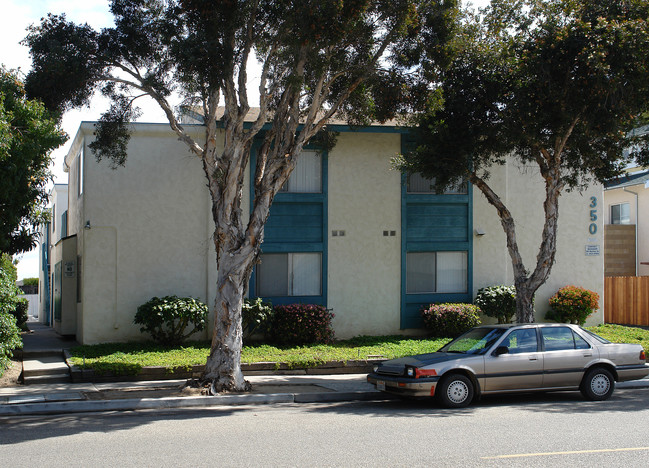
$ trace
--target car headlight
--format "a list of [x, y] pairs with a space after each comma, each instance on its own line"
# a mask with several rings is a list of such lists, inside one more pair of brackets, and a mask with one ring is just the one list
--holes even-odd
[[406, 369], [406, 376], [411, 378], [415, 378], [416, 376], [416, 369], [415, 367], [407, 366]]

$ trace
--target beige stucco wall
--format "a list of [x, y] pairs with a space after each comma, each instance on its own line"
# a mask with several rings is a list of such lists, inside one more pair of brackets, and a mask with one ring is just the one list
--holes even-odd
[[[611, 205], [623, 203], [629, 203], [630, 207], [630, 224], [637, 224], [637, 243], [638, 249], [636, 261], [637, 265], [638, 276], [649, 276], [649, 265], [643, 265], [642, 262], [649, 262], [649, 188], [645, 188], [643, 183], [635, 186], [627, 187], [627, 192], [623, 188], [607, 190], [604, 192], [605, 202], [605, 224], [610, 224], [610, 217]], [[638, 194], [637, 199], [635, 195], [629, 192], [634, 192]]]
[[[132, 321], [137, 307], [154, 296], [173, 294], [198, 297], [213, 307], [216, 284], [216, 270], [210, 202], [200, 161], [163, 124], [137, 124], [129, 148], [130, 157], [124, 168], [112, 169], [107, 161], [97, 163], [87, 146], [93, 139], [93, 124], [83, 124], [66, 161], [70, 172], [69, 233], [78, 235], [78, 251], [82, 259], [81, 295], [77, 339], [85, 343], [143, 339], [138, 327]], [[364, 334], [378, 335], [411, 332], [399, 330], [401, 282], [401, 174], [391, 169], [391, 158], [401, 150], [399, 133], [341, 133], [336, 146], [328, 154], [327, 304], [335, 313], [334, 325], [338, 339]], [[603, 208], [598, 206], [597, 234], [588, 234], [591, 195], [602, 201], [602, 187], [596, 186], [582, 194], [566, 193], [561, 197], [557, 259], [549, 280], [538, 292], [536, 300], [537, 318], [541, 319], [547, 310], [547, 300], [561, 287], [572, 283], [603, 293]], [[505, 167], [494, 168], [490, 182], [511, 210], [517, 222], [518, 239], [526, 266], [532, 268], [541, 238], [543, 189], [541, 180], [533, 168], [522, 168], [511, 162]], [[510, 259], [506, 250], [504, 233], [494, 208], [487, 204], [480, 192], [474, 189], [474, 227], [486, 231], [485, 236], [474, 236], [474, 293], [482, 286], [513, 283]], [[84, 147], [84, 193], [78, 197], [77, 176], [79, 151]], [[585, 244], [600, 246], [601, 256], [585, 256]], [[249, 207], [249, 189], [245, 187], [243, 207]], [[332, 236], [332, 231], [345, 231], [345, 236]], [[588, 322], [601, 322], [601, 312]], [[394, 231], [396, 235], [384, 236], [384, 231]], [[209, 329], [203, 336], [211, 335], [212, 317]], [[195, 127], [196, 137], [200, 137], [200, 127]], [[82, 228], [90, 220], [91, 229]]]
[[[603, 224], [604, 212], [603, 189], [600, 184], [594, 184], [583, 193], [563, 191], [559, 203], [559, 223], [556, 259], [550, 276], [535, 296], [536, 319], [541, 320], [549, 309], [548, 300], [560, 288], [567, 285], [576, 285], [595, 291], [600, 295], [600, 309], [588, 319], [587, 324], [601, 323], [603, 319]], [[535, 268], [544, 218], [543, 208], [544, 186], [537, 169], [532, 166], [526, 167], [510, 158], [506, 166], [493, 168], [488, 182], [512, 213], [516, 224], [517, 241], [527, 270]], [[474, 189], [473, 195], [474, 207], [474, 229], [482, 229], [486, 234], [477, 237], [474, 230], [474, 296], [479, 288], [499, 284], [513, 284], [513, 275], [510, 257], [507, 250], [505, 235], [496, 212], [479, 190]], [[593, 208], [597, 210], [597, 233], [589, 234], [590, 212]], [[599, 256], [586, 256], [586, 245], [599, 245]], [[591, 197], [597, 197], [597, 207], [591, 208]]]
[[[129, 157], [125, 166], [113, 170], [107, 161], [97, 162], [86, 146], [92, 139], [92, 124], [84, 124], [78, 137], [86, 147], [83, 179], [85, 187], [82, 196], [69, 198], [74, 211], [73, 222], [81, 239], [79, 253], [82, 257], [82, 291], [79, 311], [83, 316], [78, 325], [78, 339], [85, 343], [137, 340], [143, 339], [138, 327], [132, 323], [136, 308], [154, 296], [175, 295], [197, 297], [204, 301], [213, 301], [216, 265], [212, 238], [213, 228], [209, 206], [209, 197], [201, 164], [165, 125], [137, 124], [128, 149]], [[77, 194], [75, 183], [79, 159], [70, 151], [70, 194]], [[82, 227], [90, 220], [91, 229]], [[196, 138], [201, 135], [196, 128]]]
[[[393, 334], [398, 332], [400, 317], [401, 190], [399, 172], [391, 169], [390, 161], [400, 150], [400, 134], [355, 133], [342, 133], [334, 149], [329, 153], [328, 172], [328, 305], [335, 313], [334, 324], [337, 338], [346, 338], [363, 334]], [[331, 236], [333, 230], [346, 232], [344, 236]], [[396, 236], [384, 236], [383, 231], [396, 231]]]

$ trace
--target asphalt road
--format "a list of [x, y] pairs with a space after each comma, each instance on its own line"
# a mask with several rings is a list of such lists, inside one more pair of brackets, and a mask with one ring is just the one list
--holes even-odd
[[600, 465], [629, 468], [649, 465], [649, 440], [646, 429], [649, 418], [649, 388], [616, 391], [611, 400], [603, 402], [585, 402], [579, 393], [568, 393], [487, 398], [472, 407], [460, 410], [446, 410], [427, 402], [409, 401], [294, 405], [234, 406], [203, 409], [105, 413], [13, 418], [0, 418], [0, 465], [10, 467], [37, 467], [216, 466], [220, 467], [261, 466], [339, 466], [343, 467], [410, 466], [444, 467], [503, 466], [548, 467], [552, 466], [589, 467]]

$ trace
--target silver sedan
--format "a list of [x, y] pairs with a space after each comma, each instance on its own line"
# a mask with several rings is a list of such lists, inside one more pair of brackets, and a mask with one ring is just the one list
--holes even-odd
[[474, 328], [447, 344], [437, 352], [386, 361], [376, 366], [366, 379], [380, 390], [405, 396], [435, 396], [446, 407], [463, 407], [469, 405], [474, 398], [482, 395], [515, 392], [579, 390], [589, 400], [605, 400], [611, 396], [617, 382], [639, 379], [649, 376], [649, 369], [642, 346], [638, 344], [614, 344], [576, 325], [560, 324], [486, 325]]

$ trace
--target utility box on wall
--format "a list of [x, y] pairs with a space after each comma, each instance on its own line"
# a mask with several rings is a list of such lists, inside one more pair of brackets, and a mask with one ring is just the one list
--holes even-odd
[[61, 239], [53, 248], [53, 260], [54, 268], [53, 283], [54, 327], [56, 332], [62, 335], [76, 335], [77, 329], [77, 273], [77, 240], [76, 235]]

